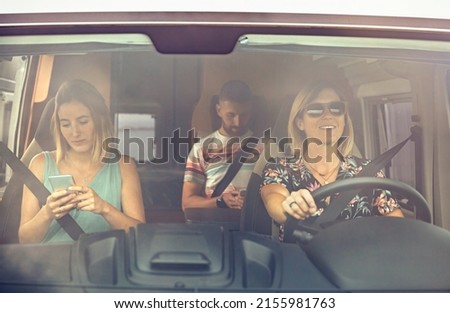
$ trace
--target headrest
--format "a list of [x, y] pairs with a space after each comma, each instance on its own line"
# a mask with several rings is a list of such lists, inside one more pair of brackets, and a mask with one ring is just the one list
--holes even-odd
[[211, 127], [213, 131], [219, 129], [221, 125], [221, 121], [218, 115], [217, 116], [216, 105], [219, 101], [219, 96], [217, 95], [213, 95], [215, 96], [212, 96], [210, 104], [210, 113], [211, 123]]
[[272, 134], [273, 136], [278, 138], [278, 140], [282, 138], [286, 138], [288, 136], [288, 132], [287, 128], [291, 109], [293, 101], [295, 97], [295, 95], [290, 95], [292, 96], [286, 96], [284, 100], [282, 102], [282, 106], [279, 112], [278, 116], [272, 129]]
[[275, 159], [275, 158], [284, 156], [284, 151], [281, 151], [279, 144], [282, 138], [287, 138], [288, 135], [287, 128], [289, 117], [294, 96], [287, 96], [285, 100], [282, 105], [275, 123], [271, 130], [271, 136], [275, 138], [275, 142], [265, 145], [263, 153], [258, 160], [255, 165], [253, 172], [258, 175], [261, 175], [265, 165], [269, 161], [269, 157]]
[[55, 106], [55, 100], [53, 97], [46, 105], [41, 115], [36, 131], [35, 135], [35, 139], [42, 149], [44, 151], [51, 151], [55, 149], [55, 145], [53, 139], [51, 131], [51, 121]]

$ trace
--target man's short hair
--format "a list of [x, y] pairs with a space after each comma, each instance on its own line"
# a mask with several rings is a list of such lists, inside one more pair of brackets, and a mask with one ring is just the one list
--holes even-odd
[[247, 103], [251, 100], [252, 96], [251, 91], [249, 87], [245, 82], [238, 80], [232, 80], [225, 83], [222, 87], [219, 96], [219, 102], [226, 101], [230, 101], [242, 104]]

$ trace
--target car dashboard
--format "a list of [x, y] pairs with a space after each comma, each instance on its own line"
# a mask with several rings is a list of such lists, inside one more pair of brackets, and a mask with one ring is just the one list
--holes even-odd
[[[265, 235], [239, 231], [231, 223], [141, 224], [127, 233], [123, 231], [114, 231], [82, 235], [77, 242], [42, 245], [0, 245], [0, 290], [11, 292], [145, 292], [152, 291], [175, 292], [326, 292], [359, 291], [423, 291], [450, 290], [450, 274], [446, 263], [450, 256], [450, 233], [424, 222], [409, 219], [374, 217], [338, 223], [321, 231], [308, 244], [284, 243]], [[423, 247], [420, 251], [416, 248], [418, 244]]]

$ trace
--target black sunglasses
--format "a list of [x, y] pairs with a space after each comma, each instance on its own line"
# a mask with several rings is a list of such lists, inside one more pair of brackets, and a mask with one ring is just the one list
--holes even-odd
[[334, 116], [340, 116], [344, 114], [346, 110], [346, 106], [345, 102], [341, 101], [332, 101], [334, 102], [326, 103], [327, 104], [321, 103], [313, 103], [307, 106], [304, 112], [309, 115], [308, 116], [317, 118], [323, 115], [326, 109]]

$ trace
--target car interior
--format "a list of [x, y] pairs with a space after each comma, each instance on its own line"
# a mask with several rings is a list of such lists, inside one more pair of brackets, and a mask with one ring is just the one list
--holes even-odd
[[[0, 291], [88, 292], [111, 291], [297, 291], [450, 291], [450, 194], [447, 187], [450, 183], [448, 156], [450, 151], [450, 37], [413, 36], [400, 32], [390, 35], [374, 32], [369, 36], [358, 33], [311, 32], [302, 28], [282, 29], [243, 27], [233, 29], [143, 26], [122, 29], [82, 28], [32, 31], [24, 28], [19, 35], [9, 28], [0, 28], [0, 139], [26, 166], [37, 153], [55, 149], [50, 128], [56, 91], [64, 81], [75, 78], [86, 79], [99, 90], [108, 103], [120, 151], [136, 160], [144, 201], [146, 222], [127, 232], [115, 230], [108, 232], [82, 235], [72, 243], [19, 244], [18, 235], [23, 179], [6, 164], [4, 156], [0, 156]], [[318, 200], [329, 194], [365, 187], [390, 189], [399, 200], [405, 219], [372, 217], [336, 223], [326, 228], [316, 225], [314, 236], [305, 243], [298, 235], [303, 226], [291, 220], [293, 242], [279, 243], [274, 225], [264, 206], [259, 192], [263, 167], [270, 159], [284, 154], [283, 139], [287, 138], [287, 122], [293, 100], [304, 83], [319, 78], [330, 79], [344, 91], [355, 130], [355, 145], [352, 155], [373, 159], [405, 140], [404, 146], [382, 166], [387, 179], [367, 178], [324, 189]], [[255, 136], [262, 139], [270, 132], [271, 141], [257, 161], [247, 187], [242, 210], [222, 209], [182, 211], [181, 200], [186, 159], [196, 138], [202, 138], [221, 126], [214, 107], [222, 84], [231, 79], [243, 79], [250, 87], [257, 110], [252, 117], [251, 128]]]

